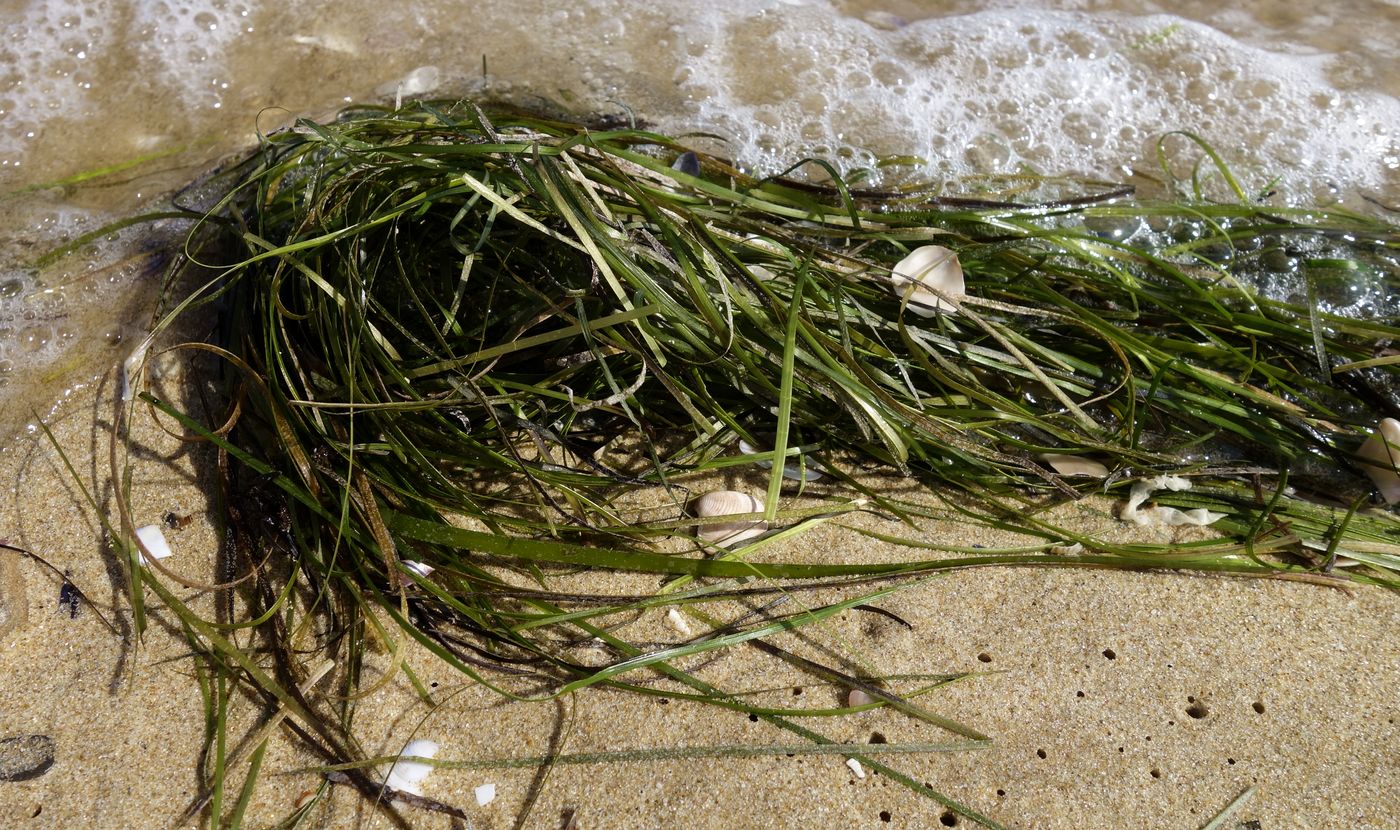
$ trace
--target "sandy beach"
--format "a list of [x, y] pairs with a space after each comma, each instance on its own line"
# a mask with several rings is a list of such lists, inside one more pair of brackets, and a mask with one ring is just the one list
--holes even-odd
[[[833, 159], [845, 172], [922, 176], [951, 193], [1037, 172], [1113, 182], [1212, 171], [1183, 129], [1219, 150], [1249, 194], [1292, 206], [1394, 207], [1400, 159], [1400, 22], [1393, 0], [1304, 8], [1292, 3], [972, 2], [746, 0], [712, 8], [676, 2], [476, 0], [197, 3], [185, 0], [76, 5], [20, 0], [0, 42], [0, 671], [0, 828], [161, 828], [210, 826], [199, 801], [217, 727], [208, 705], [209, 681], [173, 613], [146, 591], [147, 631], [137, 637], [126, 572], [102, 524], [118, 522], [110, 456], [118, 364], [145, 333], [167, 263], [187, 225], [98, 232], [109, 221], [200, 199], [183, 188], [273, 130], [359, 102], [437, 95], [493, 97], [718, 141], [746, 170], [776, 172], [806, 155]], [[1200, 830], [1243, 793], [1249, 799], [1214, 830], [1400, 830], [1400, 592], [1259, 578], [1033, 567], [965, 570], [916, 581], [875, 603], [764, 641], [906, 694], [940, 676], [967, 675], [916, 698], [919, 707], [990, 736], [988, 747], [888, 708], [800, 721], [843, 747], [829, 751], [766, 720], [685, 700], [648, 668], [624, 675], [655, 695], [590, 688], [555, 699], [510, 702], [412, 644], [402, 654], [419, 687], [398, 671], [383, 648], [369, 654], [354, 734], [366, 757], [393, 756], [418, 737], [441, 745], [423, 796], [464, 811], [465, 820], [403, 804], [391, 811], [328, 777], [276, 709], [242, 696], [226, 729], [235, 762], [222, 812], [237, 799], [253, 738], [271, 735], [242, 827], [276, 827], [306, 799], [322, 794], [300, 828], [509, 828], [973, 828], [940, 798], [1019, 830]], [[162, 564], [192, 584], [218, 581], [221, 531], [211, 453], [141, 409], [130, 425], [132, 522], [163, 527], [175, 554]], [[843, 707], [848, 692], [746, 643], [679, 661], [705, 683], [770, 709]], [[884, 518], [856, 513], [796, 535], [763, 552], [776, 560], [878, 562], [931, 556], [856, 532], [891, 529]], [[1112, 540], [1181, 541], [1125, 525], [1106, 499], [1060, 507], [1057, 522]], [[158, 357], [153, 392], [195, 411], [200, 378], [181, 354]], [[643, 649], [660, 649], [687, 636], [657, 607], [616, 629]], [[1015, 542], [952, 521], [930, 521], [918, 531], [925, 541], [959, 548]], [[576, 574], [569, 587], [605, 595], [655, 591], [654, 576]], [[162, 583], [205, 618], [216, 618], [215, 596], [167, 578]], [[570, 643], [575, 660], [601, 668], [623, 655], [587, 641]], [[829, 590], [794, 593], [790, 602], [815, 606], [851, 595]], [[763, 491], [765, 475], [741, 471], [715, 483]], [[918, 795], [875, 767], [881, 763], [938, 795]], [[88, 235], [73, 255], [41, 267], [40, 257]], [[338, 666], [308, 696], [334, 702]], [[878, 484], [907, 494], [910, 483], [886, 477]], [[1377, 309], [1358, 290], [1353, 312]], [[730, 620], [753, 609], [732, 602]]]
[[[1255, 792], [1227, 828], [1385, 828], [1397, 826], [1400, 664], [1393, 644], [1400, 629], [1400, 598], [1387, 591], [1193, 575], [998, 568], [948, 574], [902, 590], [880, 604], [910, 625], [851, 610], [825, 624], [770, 641], [819, 659], [844, 652], [849, 669], [881, 675], [977, 673], [919, 699], [925, 707], [991, 735], [993, 747], [977, 751], [870, 755], [1012, 828], [1197, 828], [1249, 787]], [[1, 536], [44, 557], [92, 599], [75, 613], [60, 602], [61, 580], [31, 560], [12, 556], [3, 612], [18, 624], [4, 636], [0, 697], [0, 736], [47, 735], [53, 740], [53, 766], [33, 780], [0, 782], [0, 822], [15, 827], [171, 827], [197, 793], [205, 715], [187, 644], [158, 605], [150, 606], [152, 624], [139, 644], [105, 628], [96, 611], [131, 636], [124, 581], [92, 512], [48, 441], [31, 435], [4, 451], [0, 477], [11, 483], [0, 511]], [[465, 809], [474, 828], [516, 827], [527, 795], [537, 800], [523, 826], [553, 829], [576, 814], [579, 828], [973, 826], [869, 769], [861, 779], [839, 754], [636, 760], [516, 769], [440, 769], [427, 780], [424, 795]], [[550, 702], [508, 703], [420, 652], [410, 651], [409, 663], [431, 689], [436, 709], [417, 698], [402, 675], [359, 704], [358, 733], [368, 754], [393, 755], [413, 736], [436, 740], [446, 761], [723, 745], [782, 746], [804, 743], [768, 724], [679, 700], [588, 690]], [[195, 450], [139, 417], [133, 501], [136, 522], [193, 519], [168, 535], [177, 554], [165, 563], [191, 579], [210, 579], [216, 540]], [[737, 646], [705, 659], [697, 674], [711, 684], [781, 706], [839, 707], [845, 694], [751, 648]], [[93, 395], [68, 403], [50, 426], [86, 484], [110, 510], [107, 451], [110, 402]], [[247, 826], [273, 824], [322, 780], [286, 733], [278, 735], [267, 755]], [[833, 739], [854, 744], [956, 743], [957, 737], [884, 708], [813, 725]], [[793, 539], [778, 555], [800, 558], [805, 550], [835, 550], [851, 560], [909, 555], [830, 524]], [[336, 787], [311, 827], [388, 827], [394, 822], [345, 787]], [[658, 610], [625, 629], [632, 641], [663, 643], [680, 638]], [[1108, 505], [1075, 505], [1082, 526], [1113, 530]], [[401, 816], [410, 827], [450, 827], [448, 817], [407, 809]], [[212, 615], [212, 598], [186, 589], [180, 595]], [[496, 800], [477, 807], [474, 789], [494, 782]], [[594, 586], [626, 591], [630, 576]]]

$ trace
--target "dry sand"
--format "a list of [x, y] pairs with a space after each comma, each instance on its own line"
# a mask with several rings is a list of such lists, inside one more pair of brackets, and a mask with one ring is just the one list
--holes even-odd
[[[848, 670], [882, 674], [984, 672], [919, 699], [925, 707], [992, 735], [993, 748], [972, 752], [878, 756], [935, 789], [1016, 828], [1199, 828], [1249, 786], [1258, 789], [1227, 828], [1400, 828], [1400, 656], [1400, 596], [1377, 589], [1338, 590], [1294, 583], [1164, 574], [998, 569], [949, 574], [895, 594], [880, 604], [913, 625], [857, 611], [773, 642], [811, 656], [856, 655]], [[103, 545], [101, 528], [51, 446], [31, 435], [0, 453], [0, 537], [40, 554], [84, 590], [95, 604], [72, 616], [60, 603], [60, 580], [30, 560], [4, 553], [24, 589], [6, 581], [0, 615], [17, 623], [0, 641], [0, 737], [47, 734], [57, 745], [53, 767], [32, 781], [0, 782], [0, 827], [169, 827], [197, 793], [205, 717], [187, 645], [159, 606], [139, 647], [112, 634], [93, 612], [100, 611], [128, 635], [132, 627], [120, 569]], [[801, 828], [974, 826], [876, 773], [857, 779], [841, 755], [801, 755], [760, 758], [652, 761], [513, 770], [439, 770], [427, 780], [425, 795], [466, 808], [473, 828], [515, 827], [526, 793], [540, 793], [527, 827], [556, 828], [576, 811], [580, 828]], [[508, 704], [415, 651], [409, 659], [440, 705], [430, 712], [401, 678], [362, 704], [358, 722], [366, 751], [391, 755], [414, 735], [439, 741], [444, 760], [663, 747], [802, 743], [765, 723], [678, 700], [588, 690], [558, 702]], [[170, 514], [195, 520], [169, 534], [178, 554], [166, 563], [192, 578], [211, 579], [215, 541], [197, 452], [140, 418], [134, 519], [144, 525]], [[722, 652], [697, 671], [709, 683], [735, 690], [771, 690], [754, 698], [779, 706], [835, 706], [843, 694], [750, 647]], [[93, 395], [69, 403], [52, 426], [85, 483], [110, 509], [106, 431], [111, 407]], [[264, 782], [249, 810], [249, 827], [271, 824], [320, 779], [313, 773], [284, 774], [312, 762], [280, 735], [264, 761]], [[842, 742], [950, 741], [956, 737], [883, 709], [814, 725]], [[850, 558], [910, 556], [829, 525], [795, 539], [780, 556], [835, 550]], [[315, 827], [391, 827], [392, 821], [338, 787]], [[678, 638], [658, 610], [626, 631], [638, 640]], [[1084, 505], [1080, 521], [1112, 532], [1114, 521], [1100, 506]], [[450, 827], [447, 816], [407, 811], [411, 827]], [[493, 781], [500, 797], [478, 808], [472, 788]], [[211, 612], [208, 596], [195, 596], [195, 606]]]

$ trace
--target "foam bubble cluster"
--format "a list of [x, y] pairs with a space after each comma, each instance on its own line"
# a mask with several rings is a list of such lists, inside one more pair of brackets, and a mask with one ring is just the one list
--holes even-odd
[[[1159, 170], [1158, 141], [1164, 134], [1184, 129], [1200, 136], [1259, 184], [1276, 177], [1299, 198], [1331, 201], [1344, 188], [1380, 189], [1400, 182], [1400, 101], [1378, 91], [1340, 89], [1329, 72], [1335, 60], [1327, 55], [1293, 56], [1247, 46], [1205, 25], [1163, 15], [1106, 17], [1077, 13], [994, 11], [907, 23], [866, 13], [863, 19], [834, 17], [825, 7], [774, 7], [708, 29], [708, 45], [691, 51], [692, 60], [677, 87], [694, 105], [702, 126], [732, 137], [737, 156], [765, 169], [787, 164], [803, 154], [842, 159], [850, 166], [873, 163], [885, 156], [917, 154], [935, 177], [1018, 171], [1112, 177]], [[1162, 146], [1169, 160], [1200, 155], [1189, 141], [1168, 141]]]
[[[1400, 188], [1400, 71], [1400, 47], [1373, 32], [1365, 0], [1350, 14], [1281, 15], [1277, 4], [1173, 4], [1196, 19], [1133, 12], [1159, 7], [1143, 2], [1092, 3], [1095, 13], [1022, 8], [1016, 0], [931, 4], [899, 0], [742, 0], [706, 10], [678, 0], [640, 4], [593, 0], [563, 4], [534, 0], [437, 0], [398, 7], [371, 0], [309, 0], [288, 6], [255, 0], [149, 0], [128, 4], [31, 2], [5, 26], [0, 68], [0, 168], [23, 162], [36, 141], [75, 140], [44, 129], [63, 123], [98, 131], [89, 141], [98, 149], [178, 141], [222, 131], [251, 136], [255, 114], [269, 106], [322, 115], [346, 99], [374, 96], [420, 67], [433, 69], [432, 92], [484, 89], [600, 113], [626, 108], [670, 131], [708, 130], [729, 138], [727, 152], [754, 169], [773, 170], [809, 154], [834, 159], [849, 170], [893, 156], [919, 156], [932, 178], [1015, 171], [1118, 177], [1158, 168], [1157, 140], [1181, 129], [1198, 134], [1260, 187], [1275, 176], [1298, 201], [1328, 200], [1345, 191]], [[1168, 142], [1168, 160], [1198, 159], [1186, 142]]]

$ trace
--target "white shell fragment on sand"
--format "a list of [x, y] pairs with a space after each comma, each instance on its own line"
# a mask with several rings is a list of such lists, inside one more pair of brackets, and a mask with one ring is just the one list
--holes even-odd
[[858, 760], [854, 758], [846, 760], [846, 764], [851, 770], [857, 779], [865, 779], [866, 775], [862, 766]]
[[847, 707], [856, 707], [868, 705], [874, 703], [875, 699], [870, 695], [864, 691], [859, 689], [851, 689], [847, 695]]
[[683, 614], [676, 608], [672, 608], [667, 611], [666, 618], [671, 627], [683, 636], [692, 636], [692, 631], [685, 619]]
[[496, 783], [488, 783], [479, 786], [474, 789], [474, 795], [479, 806], [485, 806], [493, 801], [496, 797]]
[[[148, 525], [136, 529], [135, 533], [140, 542], [153, 559], [164, 559], [174, 554], [161, 529], [158, 525]], [[148, 560], [144, 551], [140, 554], [143, 562]]]
[[434, 758], [441, 747], [435, 741], [419, 739], [408, 743], [399, 754], [401, 758], [393, 763], [384, 783], [394, 790], [420, 796], [422, 795], [422, 782], [435, 768], [431, 765], [418, 761], [404, 760], [409, 757]]
[[[800, 481], [815, 481], [823, 477], [822, 473], [809, 464], [800, 464], [795, 461], [784, 464], [782, 474], [784, 478]], [[740, 438], [738, 445], [740, 452], [745, 455], [754, 455], [765, 451]], [[763, 469], [769, 469], [773, 466], [771, 461], [765, 460], [754, 462]]]
[[[693, 507], [697, 517], [708, 518], [736, 514], [757, 513], [765, 510], [761, 501], [752, 495], [736, 491], [720, 490], [707, 493], [696, 499]], [[702, 541], [721, 546], [730, 546], [762, 534], [767, 530], [767, 522], [760, 520], [750, 520], [724, 523], [700, 525], [696, 535]]]
[[907, 299], [909, 309], [920, 316], [932, 316], [936, 311], [951, 312], [957, 311], [957, 306], [949, 300], [943, 300], [930, 289], [934, 289], [953, 299], [966, 294], [963, 271], [955, 253], [944, 247], [936, 245], [926, 245], [917, 248], [895, 265], [892, 275], [892, 284], [896, 294]]
[[1094, 460], [1074, 455], [1046, 453], [1039, 457], [1059, 474], [1066, 477], [1088, 477], [1102, 480], [1109, 475], [1109, 469], [1103, 464]]
[[1362, 444], [1358, 451], [1358, 455], [1373, 463], [1362, 465], [1376, 486], [1384, 500], [1389, 504], [1400, 502], [1400, 422], [1392, 418], [1385, 418], [1367, 441]]
[[1178, 476], [1164, 475], [1134, 483], [1127, 501], [1119, 516], [1121, 520], [1135, 523], [1142, 526], [1156, 525], [1175, 526], [1207, 526], [1227, 515], [1200, 508], [1183, 511], [1173, 507], [1160, 505], [1141, 509], [1142, 504], [1148, 500], [1153, 492], [1160, 489], [1179, 491], [1190, 489], [1191, 484], [1188, 479]]

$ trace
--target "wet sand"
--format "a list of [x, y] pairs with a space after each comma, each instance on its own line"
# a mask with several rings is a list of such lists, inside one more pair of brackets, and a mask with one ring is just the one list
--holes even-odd
[[[846, 670], [876, 674], [980, 672], [919, 699], [922, 706], [993, 736], [990, 750], [874, 757], [1012, 828], [1198, 828], [1249, 786], [1257, 790], [1226, 828], [1395, 828], [1400, 787], [1400, 657], [1400, 596], [1380, 590], [1187, 575], [997, 568], [948, 574], [905, 589], [879, 603], [911, 625], [856, 611], [771, 642], [820, 660], [849, 654]], [[31, 436], [0, 453], [0, 536], [41, 555], [86, 592], [94, 604], [73, 615], [60, 604], [60, 580], [33, 562], [9, 554], [24, 590], [6, 584], [3, 610], [18, 622], [0, 643], [0, 738], [43, 733], [56, 741], [54, 766], [34, 780], [0, 783], [0, 827], [170, 827], [194, 796], [206, 719], [187, 644], [157, 603], [150, 606], [152, 625], [139, 645], [122, 642], [93, 613], [98, 610], [129, 635], [131, 619], [120, 569], [102, 545], [102, 530], [49, 443]], [[425, 795], [466, 809], [472, 828], [513, 828], [528, 793], [539, 795], [524, 827], [556, 828], [575, 812], [581, 828], [975, 827], [873, 771], [858, 779], [840, 754], [695, 759], [557, 766], [545, 775], [538, 770], [441, 769], [426, 780]], [[589, 689], [558, 702], [507, 703], [416, 650], [408, 658], [439, 706], [430, 711], [401, 676], [361, 704], [357, 722], [365, 751], [392, 755], [413, 737], [432, 738], [448, 760], [673, 747], [800, 744], [804, 741], [761, 721], [678, 700]], [[215, 538], [198, 454], [143, 416], [135, 420], [138, 460], [133, 500], [137, 524], [160, 522], [167, 513], [194, 520], [168, 534], [177, 553], [165, 563], [192, 579], [211, 580]], [[773, 706], [836, 707], [844, 693], [750, 647], [737, 646], [700, 661], [699, 677]], [[105, 509], [111, 506], [106, 430], [112, 407], [90, 397], [68, 402], [53, 424], [58, 440]], [[248, 811], [248, 827], [272, 824], [321, 779], [314, 772], [292, 772], [316, 762], [279, 734], [263, 763], [263, 781]], [[844, 743], [954, 741], [958, 737], [884, 709], [806, 724]], [[797, 537], [774, 557], [829, 550], [854, 560], [911, 555], [830, 524]], [[310, 827], [391, 827], [392, 821], [340, 786]], [[635, 642], [677, 640], [659, 610], [625, 630]], [[1084, 525], [1113, 532], [1115, 522], [1103, 504], [1075, 506]], [[447, 816], [405, 810], [410, 827], [449, 827]], [[939, 528], [940, 542], [978, 543], [966, 528]], [[472, 789], [495, 782], [497, 800], [479, 808]], [[177, 593], [211, 615], [211, 598], [182, 588]], [[236, 736], [254, 726], [246, 711]]]

